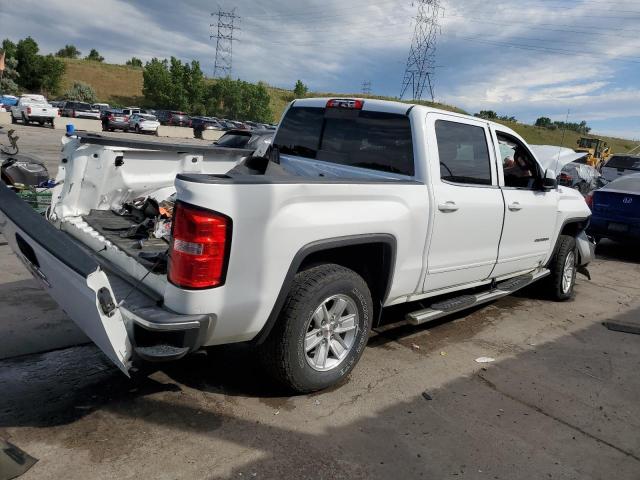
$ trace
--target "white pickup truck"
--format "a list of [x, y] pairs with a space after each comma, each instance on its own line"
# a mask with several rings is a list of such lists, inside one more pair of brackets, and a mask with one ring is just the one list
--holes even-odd
[[22, 95], [19, 99], [16, 105], [11, 108], [11, 113], [12, 123], [16, 123], [19, 119], [26, 125], [32, 122], [36, 122], [41, 125], [50, 124], [53, 128], [54, 120], [58, 116], [58, 109], [50, 105], [44, 96], [40, 95]]
[[[557, 186], [554, 173], [541, 163], [518, 134], [497, 123], [421, 106], [370, 99], [299, 99], [289, 105], [266, 155], [231, 149], [123, 140], [92, 135], [65, 138], [52, 204], [45, 221], [6, 188], [0, 186], [0, 229], [18, 257], [79, 326], [126, 374], [137, 359], [152, 361], [176, 359], [207, 346], [243, 342], [251, 343], [272, 377], [302, 393], [324, 388], [346, 377], [361, 356], [372, 327], [377, 327], [383, 307], [421, 300], [405, 320], [415, 325], [501, 297], [544, 277], [551, 298], [563, 301], [572, 295], [576, 273], [593, 258], [593, 246], [584, 233], [591, 213], [578, 191]], [[122, 218], [122, 206], [137, 197], [165, 200], [175, 193], [171, 237], [164, 243], [156, 238], [139, 244], [116, 233], [132, 226]], [[162, 255], [168, 250], [167, 272], [141, 258], [141, 253]]]

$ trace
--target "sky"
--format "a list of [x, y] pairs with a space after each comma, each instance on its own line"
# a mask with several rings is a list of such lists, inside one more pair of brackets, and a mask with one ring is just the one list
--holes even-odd
[[[314, 92], [360, 92], [363, 81], [370, 81], [372, 93], [398, 97], [414, 29], [419, 0], [251, 0], [221, 0], [217, 3], [203, 0], [0, 0], [0, 37], [17, 40], [31, 34], [44, 53], [54, 52], [69, 42], [86, 54], [94, 47], [111, 63], [122, 63], [133, 55], [145, 60], [175, 56], [184, 60], [198, 59], [206, 75], [212, 75], [216, 44], [209, 24], [218, 22], [211, 12], [236, 10], [238, 30], [234, 31], [232, 76], [249, 81], [261, 80], [275, 86], [291, 88], [299, 78]], [[586, 120], [595, 132], [640, 140], [640, 3], [636, 0], [440, 0], [433, 81], [436, 101], [458, 106], [472, 113], [489, 109], [531, 124], [540, 116], [577, 122]]]

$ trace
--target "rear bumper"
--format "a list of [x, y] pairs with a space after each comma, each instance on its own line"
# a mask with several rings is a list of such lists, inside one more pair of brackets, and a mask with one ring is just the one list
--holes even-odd
[[158, 307], [127, 308], [123, 306], [119, 308], [125, 320], [135, 355], [144, 361], [157, 362], [176, 360], [198, 349], [202, 346], [208, 332], [214, 324], [216, 319], [215, 315], [206, 314], [194, 315], [180, 315]]
[[[611, 221], [605, 218], [593, 217], [588, 228], [588, 233], [593, 236], [602, 237], [617, 240], [636, 240], [640, 239], [640, 223], [636, 222], [620, 221], [616, 219]], [[626, 230], [621, 232], [619, 228], [622, 225], [626, 225]], [[612, 228], [611, 224], [618, 226], [617, 230]]]

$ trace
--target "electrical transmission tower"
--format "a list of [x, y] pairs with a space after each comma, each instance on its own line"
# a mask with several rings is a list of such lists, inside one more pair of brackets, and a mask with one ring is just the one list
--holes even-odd
[[366, 95], [370, 95], [371, 93], [371, 81], [363, 81], [362, 86], [362, 94]]
[[439, 32], [438, 18], [441, 8], [439, 0], [415, 0], [418, 4], [418, 10], [412, 42], [406, 65], [400, 96], [401, 100], [407, 93], [407, 89], [414, 100], [421, 100], [425, 87], [427, 87], [432, 101], [434, 101], [434, 96], [432, 78], [435, 68], [435, 49], [436, 37]]
[[217, 16], [218, 19], [217, 24], [210, 24], [212, 30], [217, 27], [216, 34], [211, 34], [210, 39], [216, 38], [216, 48], [213, 77], [225, 77], [231, 75], [232, 65], [232, 45], [234, 40], [233, 36], [234, 30], [240, 29], [233, 23], [241, 18], [235, 12], [235, 7], [231, 12], [223, 12], [220, 8], [217, 13], [211, 13], [211, 16]]

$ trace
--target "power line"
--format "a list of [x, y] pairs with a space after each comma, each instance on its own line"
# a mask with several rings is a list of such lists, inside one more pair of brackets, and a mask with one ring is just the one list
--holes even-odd
[[438, 25], [438, 18], [440, 10], [439, 0], [418, 0], [418, 12], [409, 54], [407, 61], [400, 96], [401, 100], [410, 86], [413, 100], [421, 100], [424, 89], [428, 86], [431, 101], [434, 101], [432, 78], [435, 68], [434, 64], [435, 58], [435, 46], [436, 36], [439, 30]]
[[233, 34], [234, 30], [239, 28], [234, 23], [235, 20], [240, 18], [235, 12], [235, 8], [229, 12], [224, 12], [219, 8], [217, 14], [211, 12], [211, 16], [217, 15], [218, 20], [216, 24], [210, 24], [210, 28], [218, 27], [215, 35], [210, 35], [210, 39], [216, 38], [216, 49], [213, 73], [213, 77], [225, 77], [231, 75], [232, 65], [232, 48], [234, 39]]
[[362, 86], [362, 90], [361, 90], [363, 95], [370, 95], [371, 93], [371, 81], [363, 81]]

